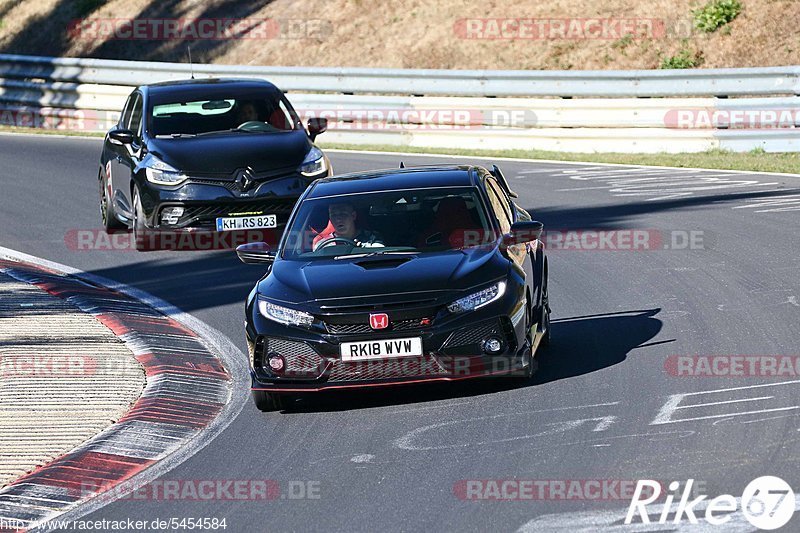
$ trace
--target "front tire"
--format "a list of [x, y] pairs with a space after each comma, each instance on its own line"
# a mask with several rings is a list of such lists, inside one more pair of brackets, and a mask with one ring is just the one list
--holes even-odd
[[548, 273], [547, 262], [545, 266], [543, 278], [543, 285], [541, 303], [541, 311], [543, 335], [540, 341], [541, 346], [549, 346], [551, 343], [551, 326], [550, 315], [551, 313], [549, 304], [548, 283]]
[[262, 412], [270, 412], [283, 410], [289, 404], [289, 398], [285, 395], [270, 393], [266, 391], [258, 390], [252, 390], [252, 396], [256, 407]]
[[132, 237], [134, 242], [134, 246], [137, 251], [145, 251], [149, 250], [146, 240], [147, 240], [146, 229], [144, 218], [144, 213], [139, 192], [137, 188], [134, 188], [133, 193], [134, 217], [132, 225]]
[[527, 331], [526, 338], [529, 348], [529, 353], [527, 354], [528, 362], [522, 375], [522, 381], [527, 382], [531, 380], [538, 370], [538, 360], [534, 357], [533, 344], [534, 339], [530, 332], [534, 322], [533, 320], [535, 309], [531, 306], [529, 298], [526, 305], [528, 310], [526, 324]]
[[127, 226], [118, 220], [110, 197], [108, 194], [108, 183], [107, 178], [101, 170], [98, 177], [100, 198], [100, 211], [102, 224], [106, 232], [123, 229]]

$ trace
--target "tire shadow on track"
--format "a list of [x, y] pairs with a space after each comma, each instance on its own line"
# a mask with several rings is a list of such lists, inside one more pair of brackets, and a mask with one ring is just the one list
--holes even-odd
[[[326, 391], [305, 395], [294, 401], [282, 413], [287, 414], [317, 412], [345, 411], [466, 398], [490, 394], [514, 389], [539, 386], [550, 382], [591, 373], [623, 362], [631, 350], [646, 344], [661, 331], [662, 322], [655, 317], [662, 309], [650, 309], [573, 317], [553, 320], [553, 333], [551, 346], [541, 347], [537, 357], [539, 369], [532, 379], [524, 381], [520, 378], [504, 377], [478, 379], [447, 383], [437, 382], [350, 391]], [[668, 339], [655, 344], [673, 341]]]

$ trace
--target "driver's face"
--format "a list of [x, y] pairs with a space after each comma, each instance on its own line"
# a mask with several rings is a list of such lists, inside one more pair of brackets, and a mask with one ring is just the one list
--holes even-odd
[[336, 236], [352, 239], [356, 236], [357, 230], [355, 223], [356, 213], [352, 206], [345, 204], [336, 204], [329, 207], [329, 218], [334, 227]]
[[239, 111], [238, 118], [241, 122], [253, 121], [258, 119], [258, 114], [255, 107], [252, 103], [246, 103], [241, 106]]

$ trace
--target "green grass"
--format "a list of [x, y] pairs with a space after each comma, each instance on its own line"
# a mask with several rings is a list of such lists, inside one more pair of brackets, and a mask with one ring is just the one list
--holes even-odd
[[[320, 138], [319, 147], [333, 149], [415, 153], [426, 153], [452, 155], [483, 159], [497, 157], [585, 162], [597, 162], [622, 164], [701, 168], [765, 172], [800, 173], [800, 153], [769, 153], [760, 148], [744, 153], [736, 153], [718, 149], [705, 152], [672, 154], [578, 153], [535, 150], [477, 150], [409, 147], [399, 147], [383, 145], [350, 145], [326, 143]], [[14, 132], [79, 136], [104, 137], [103, 133], [72, 132], [65, 130], [49, 130], [0, 126], [0, 132]]]
[[662, 60], [659, 66], [660, 69], [690, 69], [699, 67], [703, 62], [703, 56], [701, 52], [694, 52], [684, 46], [676, 55], [664, 58]]
[[363, 145], [357, 146], [326, 143], [320, 139], [319, 145], [323, 148], [335, 149], [417, 153], [431, 153], [464, 156], [474, 158], [508, 157], [514, 158], [585, 162], [594, 162], [641, 165], [666, 166], [684, 168], [703, 168], [765, 172], [800, 173], [800, 153], [768, 153], [758, 149], [747, 153], [736, 153], [718, 149], [705, 152], [672, 154], [665, 153], [649, 154], [555, 152], [538, 150], [477, 150], [405, 147], [399, 147], [376, 145]]

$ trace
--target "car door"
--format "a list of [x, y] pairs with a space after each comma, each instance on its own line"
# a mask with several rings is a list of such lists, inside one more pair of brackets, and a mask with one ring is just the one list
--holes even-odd
[[131, 130], [134, 134], [134, 141], [129, 145], [120, 145], [112, 144], [113, 156], [110, 162], [112, 180], [114, 180], [114, 190], [115, 200], [122, 204], [127, 212], [132, 212], [132, 201], [130, 189], [130, 183], [134, 169], [138, 163], [141, 152], [141, 130], [143, 110], [143, 99], [141, 93], [137, 91], [131, 95], [129, 104], [120, 120], [120, 128]]
[[[109, 197], [113, 200], [115, 196], [117, 181], [121, 183], [125, 174], [121, 172], [120, 162], [124, 147], [112, 141], [107, 134], [104, 140], [104, 152], [101, 160], [102, 168], [106, 179], [107, 193]], [[136, 92], [132, 92], [127, 99], [122, 111], [118, 122], [114, 129], [127, 129], [127, 125], [129, 124]]]

